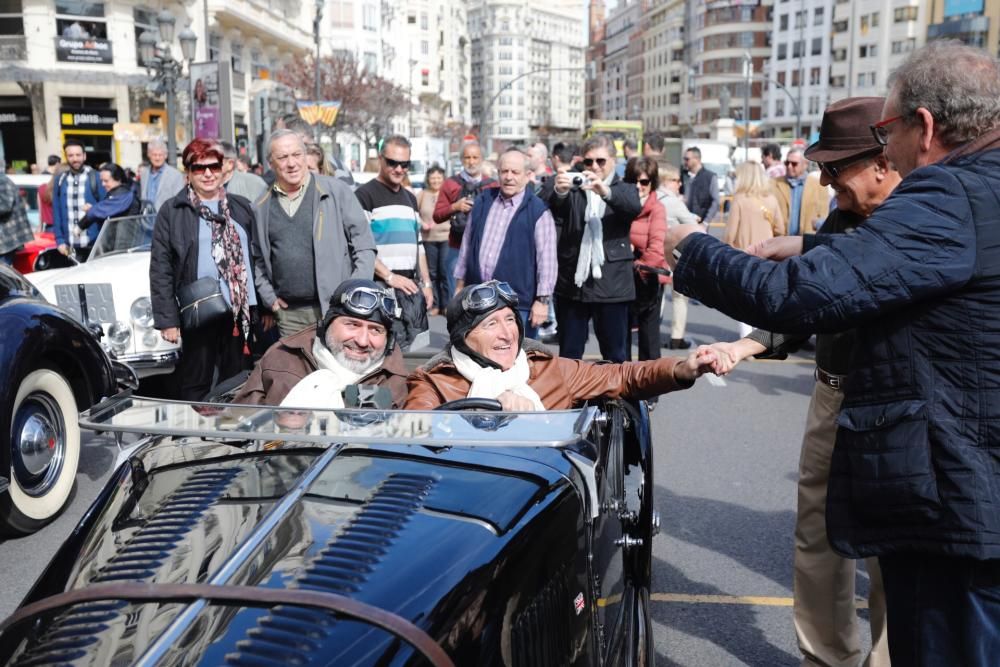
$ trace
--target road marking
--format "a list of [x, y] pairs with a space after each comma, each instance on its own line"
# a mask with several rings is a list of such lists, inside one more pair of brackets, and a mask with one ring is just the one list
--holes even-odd
[[[650, 595], [650, 600], [655, 602], [676, 603], [711, 604], [719, 604], [790, 607], [793, 605], [793, 599], [789, 597], [743, 596], [669, 593], [654, 593]], [[867, 600], [856, 599], [855, 604], [857, 608], [865, 610], [868, 606]]]

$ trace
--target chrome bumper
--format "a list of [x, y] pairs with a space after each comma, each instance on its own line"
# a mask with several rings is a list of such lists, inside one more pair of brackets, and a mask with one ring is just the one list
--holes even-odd
[[132, 368], [139, 377], [172, 372], [180, 357], [180, 349], [166, 351], [129, 354], [117, 354], [114, 358], [118, 361], [126, 364]]

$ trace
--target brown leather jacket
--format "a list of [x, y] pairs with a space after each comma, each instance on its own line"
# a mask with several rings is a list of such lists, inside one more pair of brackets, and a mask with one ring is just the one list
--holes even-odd
[[[657, 360], [616, 364], [586, 362], [556, 356], [541, 344], [526, 338], [523, 346], [530, 366], [529, 385], [539, 396], [546, 409], [569, 409], [587, 400], [601, 397], [643, 399], [692, 386], [693, 382], [682, 382], [674, 378], [674, 367], [684, 359], [680, 357], [666, 357]], [[451, 360], [450, 346], [412, 373], [408, 381], [410, 391], [404, 407], [409, 410], [430, 410], [446, 402], [466, 397], [472, 384], [460, 374]]]
[[[312, 353], [312, 347], [316, 334], [316, 324], [280, 340], [263, 355], [246, 382], [232, 401], [237, 404], [268, 405], [279, 405], [281, 401], [300, 380], [319, 368]], [[378, 369], [362, 378], [359, 384], [385, 386], [392, 393], [394, 409], [401, 407], [406, 400], [406, 380], [407, 372], [403, 358], [397, 345]]]

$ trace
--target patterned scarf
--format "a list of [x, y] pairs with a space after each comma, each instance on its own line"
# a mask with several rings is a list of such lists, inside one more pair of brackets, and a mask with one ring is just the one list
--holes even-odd
[[250, 324], [247, 268], [244, 262], [242, 244], [234, 222], [231, 218], [225, 189], [219, 188], [219, 214], [213, 213], [210, 208], [204, 205], [193, 189], [189, 185], [188, 190], [190, 202], [201, 218], [217, 224], [212, 224], [212, 257], [216, 264], [220, 275], [229, 287], [231, 303], [234, 315], [234, 337], [242, 333], [244, 340], [244, 354], [250, 353], [247, 344], [249, 336]]

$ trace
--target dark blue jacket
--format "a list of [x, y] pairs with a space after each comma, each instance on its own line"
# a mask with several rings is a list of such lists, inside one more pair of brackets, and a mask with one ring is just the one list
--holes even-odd
[[913, 171], [855, 233], [816, 239], [823, 244], [802, 256], [776, 264], [731, 249], [705, 234], [688, 237], [674, 276], [674, 287], [746, 323], [788, 332], [835, 331], [856, 327], [856, 340], [840, 416], [828, 490], [827, 531], [833, 548], [853, 558], [899, 552], [928, 552], [981, 559], [1000, 558], [1000, 205], [1000, 135], [998, 131], [990, 151], [958, 156]]
[[[70, 180], [72, 176], [71, 171], [65, 171], [58, 177], [52, 194], [53, 206], [53, 229], [57, 243], [61, 245], [70, 243], [70, 233], [67, 209], [67, 200], [71, 186]], [[106, 197], [106, 193], [100, 180], [99, 173], [87, 165], [84, 170], [83, 181], [80, 185], [83, 189], [86, 202], [95, 205]], [[92, 244], [97, 237], [99, 230], [99, 225], [91, 225], [86, 232]]]
[[[522, 309], [530, 308], [536, 296], [537, 276], [535, 234], [535, 227], [538, 220], [548, 209], [547, 204], [536, 196], [530, 189], [525, 189], [524, 197], [509, 226], [492, 277], [497, 280], [508, 282], [518, 295], [519, 301], [518, 307]], [[480, 193], [470, 213], [468, 225], [465, 234], [470, 236], [466, 257], [465, 284], [475, 284], [483, 282], [480, 270], [480, 250], [489, 212], [500, 193], [500, 188], [487, 188]]]

